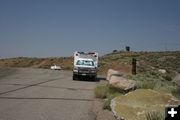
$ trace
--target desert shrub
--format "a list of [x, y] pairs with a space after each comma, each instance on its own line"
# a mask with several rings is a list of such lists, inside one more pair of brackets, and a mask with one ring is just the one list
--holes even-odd
[[111, 107], [110, 106], [112, 98], [108, 97], [110, 98], [105, 99], [103, 105], [103, 109], [107, 109], [107, 110], [111, 111]]
[[165, 119], [163, 114], [159, 112], [155, 111], [150, 111], [152, 112], [147, 112], [145, 115], [147, 120], [164, 120]]
[[172, 95], [179, 99], [180, 99], [180, 86], [176, 86], [174, 90], [171, 91]]
[[142, 81], [138, 82], [137, 86], [138, 88], [147, 89], [154, 89], [154, 88], [156, 84], [156, 82], [154, 81]]
[[124, 93], [123, 93], [116, 88], [113, 87], [109, 85], [106, 87], [108, 87], [108, 91], [106, 97], [105, 101], [104, 99], [103, 109], [107, 109], [107, 110], [111, 111], [111, 106], [110, 108], [111, 101], [112, 99], [119, 96], [123, 94], [126, 94]]
[[105, 85], [107, 84], [103, 85], [97, 85], [94, 90], [95, 97], [98, 98], [113, 98], [123, 94], [124, 93], [121, 93], [115, 88], [109, 85]]
[[108, 87], [105, 85], [99, 85], [95, 87], [94, 92], [96, 98], [106, 98], [108, 93]]
[[180, 72], [180, 68], [177, 68], [176, 70], [179, 74]]
[[158, 73], [157, 74], [153, 72], [147, 72], [143, 74], [132, 75], [128, 75], [127, 78], [132, 79], [137, 81], [137, 88], [150, 89], [161, 91], [162, 91], [166, 92], [171, 93], [172, 90], [174, 90], [175, 86], [173, 82], [172, 84], [171, 75], [167, 74], [168, 75], [162, 75]]
[[163, 76], [162, 76], [165, 80], [169, 81], [173, 80], [172, 79], [170, 75], [165, 75]]
[[109, 85], [99, 85], [95, 87], [94, 92], [96, 98], [99, 98], [104, 99], [103, 108], [104, 109], [111, 110], [110, 104], [112, 99], [120, 95], [122, 95], [122, 93], [121, 93], [116, 89]]
[[96, 98], [99, 98], [104, 99], [103, 108], [104, 109], [111, 110], [110, 104], [112, 99], [120, 95], [122, 95], [122, 93], [121, 93], [116, 89], [108, 85], [99, 85], [95, 87], [94, 92]]

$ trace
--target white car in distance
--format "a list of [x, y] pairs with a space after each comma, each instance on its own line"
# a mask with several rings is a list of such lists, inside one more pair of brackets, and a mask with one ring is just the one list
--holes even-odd
[[61, 70], [61, 67], [57, 65], [53, 64], [55, 65], [53, 65], [50, 67], [52, 71], [53, 70]]

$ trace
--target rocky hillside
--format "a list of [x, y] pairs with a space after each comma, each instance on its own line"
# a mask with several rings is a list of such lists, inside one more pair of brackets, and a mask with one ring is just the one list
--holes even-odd
[[104, 71], [107, 71], [107, 68], [113, 68], [119, 70], [123, 72], [129, 73], [131, 72], [131, 68], [132, 58], [136, 58], [137, 60], [137, 73], [143, 73], [150, 72], [151, 75], [155, 73], [151, 73], [151, 72], [155, 72], [159, 70], [160, 69], [165, 69], [167, 72], [172, 73], [179, 71], [180, 73], [180, 51], [172, 52], [128, 52], [118, 51], [120, 52], [116, 52], [105, 55], [100, 58], [100, 71], [102, 70], [101, 68], [103, 68]]

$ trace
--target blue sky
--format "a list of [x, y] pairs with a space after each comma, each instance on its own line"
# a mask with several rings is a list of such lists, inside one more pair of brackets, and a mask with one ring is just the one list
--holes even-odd
[[0, 57], [15, 57], [19, 56], [38, 57], [65, 56], [71, 56], [74, 50], [85, 51], [98, 51], [101, 55], [113, 51], [114, 49], [121, 50], [126, 46], [130, 46], [133, 51], [148, 51], [171, 50], [180, 50], [180, 0], [0, 0]]

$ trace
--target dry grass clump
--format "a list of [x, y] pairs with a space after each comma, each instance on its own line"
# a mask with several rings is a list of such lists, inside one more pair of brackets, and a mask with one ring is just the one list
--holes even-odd
[[112, 99], [120, 95], [122, 95], [122, 93], [121, 93], [112, 87], [108, 85], [97, 85], [94, 90], [95, 97], [98, 98], [104, 99], [104, 102], [103, 109], [106, 109], [111, 110], [110, 105]]
[[146, 120], [165, 120], [165, 119], [164, 115], [160, 112], [154, 111], [150, 111], [152, 112], [148, 112], [144, 115], [146, 116]]

